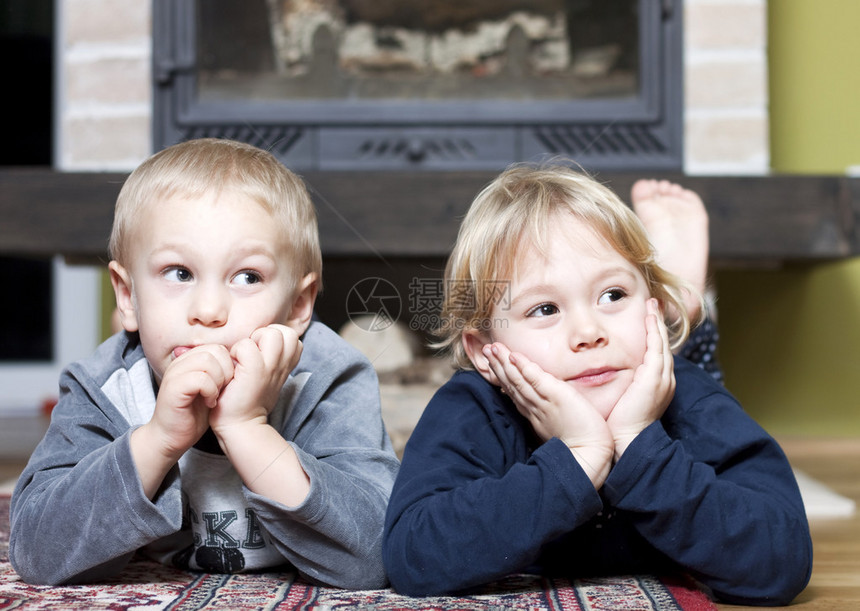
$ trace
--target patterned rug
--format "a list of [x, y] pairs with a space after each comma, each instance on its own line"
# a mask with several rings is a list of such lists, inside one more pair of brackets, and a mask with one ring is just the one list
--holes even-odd
[[145, 560], [134, 560], [118, 578], [96, 585], [53, 587], [28, 585], [21, 581], [8, 562], [8, 519], [9, 497], [4, 495], [0, 497], [0, 610], [42, 610], [52, 609], [170, 611], [227, 610], [315, 610], [360, 609], [386, 611], [428, 610], [449, 611], [491, 610], [496, 611], [589, 611], [601, 609], [622, 609], [626, 611], [711, 611], [717, 608], [692, 584], [680, 579], [663, 579], [651, 576], [634, 576], [576, 580], [550, 579], [532, 575], [515, 575], [467, 596], [415, 598], [398, 595], [391, 590], [349, 591], [310, 585], [291, 573], [269, 573], [234, 575], [200, 574], [181, 571]]

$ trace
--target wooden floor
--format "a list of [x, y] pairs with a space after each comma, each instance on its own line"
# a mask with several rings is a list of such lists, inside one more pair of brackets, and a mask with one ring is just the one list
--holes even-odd
[[[810, 520], [810, 525], [814, 549], [813, 570], [810, 583], [804, 592], [796, 598], [791, 606], [783, 609], [846, 610], [860, 609], [860, 439], [841, 440], [819, 439], [779, 439], [793, 466], [828, 486], [841, 495], [851, 498], [857, 503], [858, 511], [850, 518], [822, 518]], [[730, 610], [754, 608], [728, 605], [718, 605], [722, 609]]]
[[[860, 609], [860, 439], [839, 440], [825, 439], [779, 439], [794, 467], [828, 486], [841, 495], [851, 498], [857, 503], [858, 511], [850, 518], [813, 519], [810, 523], [814, 549], [814, 564], [810, 584], [788, 609], [840, 610]], [[23, 465], [18, 461], [0, 461], [0, 482], [16, 477]], [[730, 610], [754, 608], [719, 604], [720, 609]]]

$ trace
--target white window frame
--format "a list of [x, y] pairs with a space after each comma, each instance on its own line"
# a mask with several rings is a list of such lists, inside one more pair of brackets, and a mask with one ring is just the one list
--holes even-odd
[[[52, 262], [53, 275], [52, 288], [52, 311], [54, 334], [52, 339], [53, 357], [52, 361], [32, 362], [13, 362], [0, 364], [0, 417], [39, 415], [45, 402], [57, 399], [59, 391], [58, 381], [61, 371], [70, 363], [91, 353], [98, 344], [100, 311], [100, 270], [96, 267], [67, 265], [61, 257], [55, 257]], [[21, 294], [16, 298], [27, 298]]]

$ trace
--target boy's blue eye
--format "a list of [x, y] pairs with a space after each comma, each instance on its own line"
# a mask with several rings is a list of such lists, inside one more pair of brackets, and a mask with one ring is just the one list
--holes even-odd
[[241, 272], [235, 276], [235, 281], [239, 284], [252, 285], [261, 282], [261, 278], [260, 275], [254, 272], [245, 271]]
[[527, 314], [527, 316], [532, 317], [541, 317], [550, 316], [558, 313], [558, 307], [553, 304], [545, 303], [547, 304], [541, 304], [530, 310]]
[[598, 302], [600, 304], [605, 304], [612, 303], [618, 301], [622, 299], [626, 296], [626, 292], [623, 289], [615, 288], [604, 291], [600, 296]]
[[192, 275], [190, 271], [184, 268], [177, 267], [175, 268], [171, 268], [165, 271], [164, 275], [167, 279], [172, 280], [179, 282], [187, 282], [192, 279]]

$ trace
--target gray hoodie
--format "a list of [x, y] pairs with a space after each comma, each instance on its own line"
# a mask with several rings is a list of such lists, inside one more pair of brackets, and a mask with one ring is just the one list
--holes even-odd
[[217, 445], [204, 439], [182, 457], [152, 501], [145, 496], [130, 453], [129, 434], [153, 415], [156, 389], [136, 333], [120, 333], [105, 341], [91, 357], [72, 364], [61, 374], [59, 399], [46, 435], [35, 450], [14, 491], [11, 506], [10, 562], [25, 582], [43, 584], [62, 584], [101, 580], [120, 573], [136, 551], [179, 568], [212, 572], [240, 572], [290, 564], [311, 581], [331, 586], [358, 589], [382, 588], [387, 584], [381, 560], [381, 538], [386, 505], [399, 465], [382, 422], [377, 378], [368, 360], [323, 324], [314, 321], [304, 336], [302, 358], [284, 386], [269, 421], [294, 447], [312, 486], [303, 504], [289, 508], [247, 490]]

